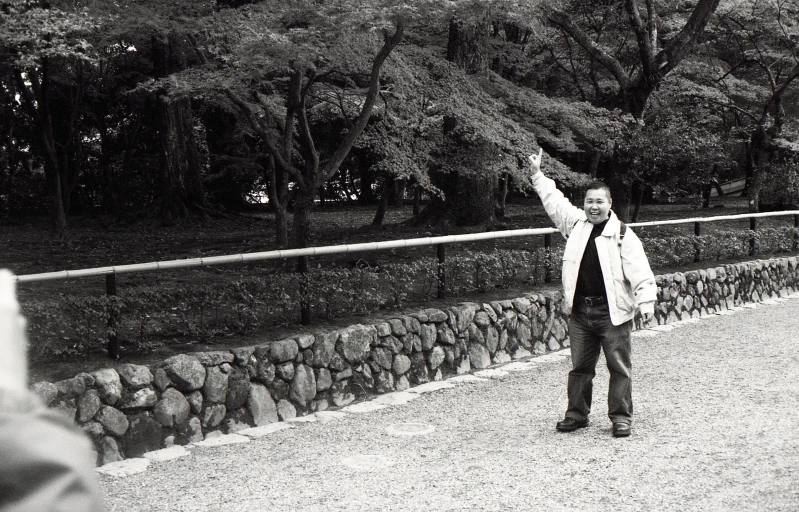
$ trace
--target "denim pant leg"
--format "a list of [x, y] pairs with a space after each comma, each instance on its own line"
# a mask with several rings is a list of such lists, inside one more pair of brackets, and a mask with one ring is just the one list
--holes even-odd
[[569, 373], [567, 389], [568, 395], [568, 406], [565, 417], [582, 421], [588, 418], [590, 411], [592, 399], [592, 381], [595, 375], [595, 370], [600, 351], [600, 339], [594, 331], [589, 313], [582, 307], [575, 307], [570, 315], [569, 324], [570, 349], [572, 361], [572, 369]]
[[618, 326], [613, 326], [608, 315], [605, 327], [601, 329], [600, 338], [610, 376], [608, 396], [608, 416], [613, 423], [620, 422], [630, 424], [633, 417], [632, 384], [631, 343], [632, 320]]

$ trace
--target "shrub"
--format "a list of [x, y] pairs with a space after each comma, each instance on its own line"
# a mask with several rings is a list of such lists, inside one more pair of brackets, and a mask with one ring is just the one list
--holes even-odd
[[[111, 328], [108, 322], [111, 310], [115, 313], [115, 331], [122, 346], [137, 351], [146, 351], [174, 338], [207, 338], [237, 334], [251, 334], [270, 325], [292, 326], [299, 322], [301, 304], [308, 304], [314, 317], [332, 319], [355, 314], [369, 314], [381, 309], [423, 304], [438, 295], [440, 270], [444, 272], [444, 291], [447, 297], [455, 298], [476, 292], [509, 288], [515, 285], [535, 286], [543, 283], [548, 272], [555, 279], [559, 278], [562, 249], [542, 250], [493, 250], [489, 252], [468, 251], [448, 257], [441, 268], [436, 258], [421, 258], [409, 263], [399, 263], [376, 267], [362, 266], [351, 269], [314, 270], [306, 274], [278, 273], [251, 276], [221, 285], [196, 284], [172, 285], [167, 289], [156, 284], [121, 290], [117, 297], [79, 297], [67, 295], [44, 301], [38, 300], [23, 302], [23, 309], [29, 321], [31, 344], [36, 353], [54, 356], [88, 354], [103, 350]], [[679, 266], [694, 262], [698, 248], [704, 261], [748, 257], [752, 233], [748, 231], [727, 231], [710, 235], [642, 239], [652, 267]], [[775, 253], [793, 250], [794, 238], [799, 232], [795, 227], [757, 230], [755, 238], [760, 253]]]

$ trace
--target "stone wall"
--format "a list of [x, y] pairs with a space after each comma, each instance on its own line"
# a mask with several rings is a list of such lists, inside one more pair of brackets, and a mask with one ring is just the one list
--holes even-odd
[[[369, 325], [353, 325], [337, 331], [314, 335], [307, 334], [268, 343], [222, 351], [181, 354], [149, 367], [126, 363], [115, 368], [86, 373], [56, 383], [38, 382], [31, 387], [49, 405], [74, 418], [95, 442], [100, 465], [177, 444], [185, 444], [351, 403], [358, 395], [393, 392], [443, 377], [569, 347], [567, 319], [561, 312], [561, 293], [532, 293], [515, 299], [483, 303], [464, 303], [444, 309], [430, 309]], [[656, 317], [661, 324], [704, 315], [796, 291], [799, 274], [796, 258], [784, 258], [657, 276], [658, 298]]]

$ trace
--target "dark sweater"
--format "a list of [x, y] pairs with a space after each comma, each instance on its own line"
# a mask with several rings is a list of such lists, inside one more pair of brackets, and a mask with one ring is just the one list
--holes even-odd
[[607, 223], [607, 220], [597, 225], [594, 225], [581, 261], [578, 275], [575, 294], [582, 297], [606, 297], [606, 291], [595, 241], [596, 236], [600, 236]]

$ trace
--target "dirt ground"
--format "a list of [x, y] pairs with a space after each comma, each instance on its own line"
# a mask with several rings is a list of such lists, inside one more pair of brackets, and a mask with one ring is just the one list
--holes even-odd
[[633, 337], [633, 398], [636, 410], [632, 436], [614, 440], [606, 413], [609, 373], [603, 360], [598, 363], [590, 426], [572, 433], [555, 432], [555, 423], [561, 419], [567, 403], [566, 384], [570, 363], [567, 350], [495, 368], [492, 378], [469, 382], [448, 379], [442, 382], [453, 387], [419, 395], [399, 392], [374, 398], [373, 403], [394, 397], [394, 405], [369, 412], [349, 412], [336, 421], [305, 423], [241, 444], [192, 448], [184, 458], [151, 464], [145, 471], [122, 478], [101, 476], [108, 511], [248, 511], [271, 510], [312, 511], [511, 511], [759, 511], [787, 512], [799, 510], [799, 357], [796, 350], [799, 300], [791, 300], [678, 324], [672, 331]]

